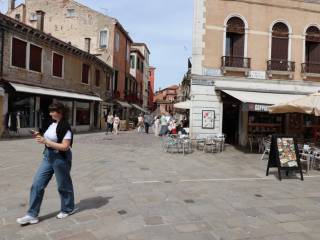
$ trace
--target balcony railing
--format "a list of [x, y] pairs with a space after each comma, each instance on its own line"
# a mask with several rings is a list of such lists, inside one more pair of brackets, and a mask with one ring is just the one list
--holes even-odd
[[249, 69], [251, 65], [251, 58], [240, 57], [236, 56], [223, 56], [221, 59], [221, 64], [222, 68], [242, 68]]
[[267, 60], [267, 70], [270, 71], [275, 71], [294, 72], [295, 70], [295, 62], [285, 60], [277, 59]]
[[302, 63], [302, 73], [308, 74], [306, 73], [316, 74], [320, 74], [320, 63], [310, 62], [306, 63]]

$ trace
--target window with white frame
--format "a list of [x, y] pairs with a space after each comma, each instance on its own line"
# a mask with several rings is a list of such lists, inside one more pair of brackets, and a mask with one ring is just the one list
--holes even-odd
[[115, 37], [115, 47], [116, 51], [119, 51], [120, 47], [120, 36], [118, 32], [116, 32]]
[[100, 32], [100, 44], [99, 42], [100, 48], [107, 48], [108, 46], [108, 30], [103, 30], [101, 31]]
[[75, 13], [75, 9], [67, 9], [67, 17], [72, 18], [70, 17], [75, 17], [76, 16]]
[[30, 16], [30, 21], [37, 21], [37, 17], [36, 13], [31, 13]]
[[133, 70], [135, 67], [135, 55], [131, 55], [130, 58], [130, 65]]

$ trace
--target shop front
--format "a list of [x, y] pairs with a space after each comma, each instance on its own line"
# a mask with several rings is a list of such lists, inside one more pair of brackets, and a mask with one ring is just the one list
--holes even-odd
[[15, 134], [20, 135], [28, 135], [30, 129], [46, 129], [51, 121], [48, 109], [51, 104], [56, 101], [62, 102], [67, 108], [67, 119], [75, 132], [87, 131], [99, 127], [95, 123], [95, 114], [100, 114], [100, 112], [96, 113], [94, 111], [99, 111], [100, 107], [94, 107], [102, 101], [99, 97], [88, 95], [39, 87], [13, 83], [9, 83], [4, 87], [6, 92], [4, 104], [1, 104], [2, 108], [7, 110], [2, 113], [5, 120], [3, 126], [5, 135], [11, 135]]
[[[253, 139], [263, 138], [275, 133], [279, 134], [292, 133], [302, 134], [303, 124], [302, 119], [298, 124], [293, 115], [295, 114], [270, 114], [268, 108], [270, 106], [276, 104], [293, 100], [304, 95], [298, 95], [279, 93], [250, 92], [244, 91], [222, 90], [223, 112], [223, 132], [227, 137], [227, 141], [244, 146], [246, 146]], [[290, 121], [294, 121], [295, 122], [290, 125]]]

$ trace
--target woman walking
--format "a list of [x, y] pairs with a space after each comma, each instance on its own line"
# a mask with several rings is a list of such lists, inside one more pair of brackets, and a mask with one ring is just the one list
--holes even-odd
[[108, 134], [109, 130], [111, 134], [113, 130], [113, 124], [114, 118], [110, 110], [108, 117], [107, 115], [107, 133], [105, 134]]
[[120, 122], [120, 118], [116, 115], [115, 114], [113, 125], [113, 131], [116, 136], [118, 134], [118, 130]]
[[70, 174], [72, 162], [72, 154], [70, 149], [73, 141], [73, 134], [66, 117], [66, 111], [64, 105], [60, 103], [54, 103], [49, 106], [50, 115], [53, 121], [49, 127], [45, 132], [43, 136], [38, 132], [34, 131], [33, 134], [37, 142], [44, 145], [43, 160], [33, 180], [30, 195], [29, 208], [25, 216], [17, 219], [17, 223], [22, 225], [27, 224], [35, 224], [39, 222], [38, 217], [45, 190], [54, 173], [56, 178], [57, 186], [61, 202], [61, 208], [60, 212], [56, 217], [60, 219], [67, 217], [75, 212], [74, 193], [72, 180]]
[[138, 132], [141, 133], [144, 126], [144, 119], [142, 115], [143, 114], [139, 114], [138, 119]]

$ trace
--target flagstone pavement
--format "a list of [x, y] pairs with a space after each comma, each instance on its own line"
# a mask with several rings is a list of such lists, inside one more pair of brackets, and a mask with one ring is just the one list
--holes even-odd
[[78, 212], [62, 221], [55, 218], [60, 206], [60, 202], [54, 177], [46, 190], [38, 224], [23, 227], [15, 223], [16, 218], [24, 215], [28, 204], [29, 191], [33, 176], [41, 160], [42, 146], [38, 145], [31, 139], [0, 141], [0, 240], [34, 239], [63, 240], [219, 240], [304, 240], [320, 240], [320, 173], [313, 171], [302, 181], [294, 177], [286, 178], [280, 182], [275, 175], [265, 176], [267, 162], [259, 159], [261, 155], [245, 153], [229, 145], [223, 153], [213, 154], [197, 151], [187, 155], [163, 153], [160, 139], [153, 136], [134, 132], [122, 132], [117, 136], [100, 133], [76, 135], [73, 150], [73, 165], [72, 174]]

